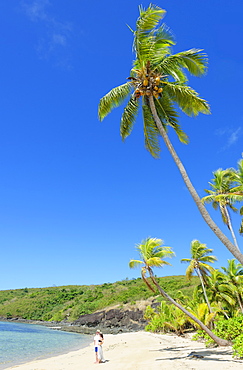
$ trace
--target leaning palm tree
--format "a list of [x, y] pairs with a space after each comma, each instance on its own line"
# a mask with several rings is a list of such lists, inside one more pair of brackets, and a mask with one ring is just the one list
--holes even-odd
[[192, 49], [174, 54], [171, 51], [171, 46], [175, 44], [172, 35], [164, 25], [159, 24], [165, 14], [164, 10], [151, 4], [147, 9], [140, 8], [140, 14], [136, 23], [136, 30], [133, 31], [134, 41], [133, 45], [136, 58], [126, 83], [114, 88], [101, 99], [99, 104], [98, 115], [101, 121], [116, 107], [128, 100], [121, 119], [120, 132], [123, 141], [130, 135], [139, 110], [140, 102], [142, 107], [145, 145], [154, 158], [158, 158], [160, 150], [159, 138], [162, 137], [177, 166], [188, 189], [205, 221], [222, 242], [239, 261], [243, 264], [243, 256], [212, 220], [190, 180], [184, 167], [168, 137], [168, 128], [173, 127], [181, 142], [188, 143], [188, 137], [178, 124], [178, 116], [177, 105], [185, 114], [196, 117], [199, 113], [210, 114], [210, 109], [207, 101], [199, 97], [198, 93], [188, 85], [186, 71], [195, 76], [202, 76], [207, 70], [207, 56], [199, 49]]
[[182, 306], [166, 293], [159, 284], [156, 279], [153, 272], [153, 267], [162, 267], [170, 264], [164, 260], [164, 258], [173, 256], [174, 254], [170, 247], [160, 246], [164, 243], [161, 239], [151, 238], [146, 238], [141, 244], [137, 245], [137, 249], [140, 255], [141, 260], [130, 260], [129, 265], [130, 269], [141, 265], [141, 272], [143, 280], [148, 280], [145, 273], [148, 273], [154, 286], [156, 287], [161, 295], [187, 315], [188, 317], [199, 325], [218, 345], [223, 346], [229, 345], [229, 342], [216, 336], [212, 331], [197, 318], [191, 313]]
[[203, 291], [206, 302], [210, 313], [212, 313], [212, 311], [207, 295], [204, 282], [205, 277], [214, 270], [212, 266], [208, 264], [215, 262], [218, 258], [208, 253], [212, 253], [213, 249], [208, 249], [205, 244], [200, 243], [198, 240], [193, 240], [191, 243], [190, 253], [191, 251], [191, 258], [185, 258], [181, 259], [181, 262], [186, 262], [190, 264], [186, 270], [186, 276], [189, 281], [192, 277], [194, 272], [198, 275]]
[[[233, 181], [233, 177], [232, 171], [219, 169], [213, 173], [214, 177], [209, 184], [211, 188], [210, 190], [204, 190], [208, 195], [202, 198], [202, 203], [212, 203], [213, 209], [219, 209], [223, 220], [224, 224], [226, 224], [230, 231], [235, 245], [239, 251], [239, 248], [235, 234], [233, 229], [231, 220], [230, 215], [228, 209], [238, 213], [238, 209], [233, 206], [236, 196], [232, 193], [236, 193], [232, 188]], [[237, 176], [237, 173], [234, 174]]]

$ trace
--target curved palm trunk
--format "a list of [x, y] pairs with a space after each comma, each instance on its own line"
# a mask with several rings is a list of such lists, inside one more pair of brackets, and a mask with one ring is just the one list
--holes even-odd
[[205, 331], [219, 346], [226, 346], [230, 345], [230, 342], [226, 340], [222, 339], [218, 337], [205, 325], [197, 318], [188, 311], [167, 294], [160, 286], [157, 282], [154, 276], [152, 269], [148, 267], [148, 271], [153, 282], [162, 296], [168, 300], [174, 305], [177, 307], [188, 316], [201, 327], [201, 329]]
[[199, 269], [197, 268], [196, 267], [197, 276], [198, 274], [201, 283], [205, 299], [206, 302], [210, 313], [212, 313], [212, 311], [207, 295], [205, 287], [201, 273]]
[[227, 208], [225, 205], [225, 212], [227, 219], [227, 224], [231, 233], [232, 237], [234, 241], [235, 246], [237, 247], [238, 251], [240, 251], [237, 241], [232, 225], [229, 213]]
[[163, 126], [157, 113], [153, 98], [153, 96], [149, 96], [149, 103], [151, 111], [157, 127], [162, 137], [178, 168], [185, 183], [201, 214], [205, 221], [215, 234], [240, 263], [243, 264], [243, 254], [239, 252], [236, 246], [232, 243], [230, 241], [219, 228], [212, 219], [207, 211], [195, 189], [191, 182], [187, 173], [175, 150], [172, 145], [166, 132]]

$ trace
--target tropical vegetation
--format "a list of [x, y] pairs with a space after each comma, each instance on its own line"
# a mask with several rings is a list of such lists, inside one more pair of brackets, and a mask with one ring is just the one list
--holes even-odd
[[[216, 343], [220, 345], [233, 344], [234, 354], [239, 357], [243, 357], [243, 313], [242, 309], [243, 301], [243, 266], [234, 259], [228, 260], [228, 266], [220, 268], [221, 270], [212, 268], [209, 264], [215, 261], [216, 257], [211, 255], [212, 250], [207, 248], [197, 240], [192, 241], [191, 246], [191, 250], [192, 258], [186, 258], [182, 260], [188, 262], [189, 266], [186, 272], [188, 278], [192, 279], [200, 264], [202, 273], [198, 280], [198, 284], [194, 289], [192, 298], [181, 292], [177, 292], [173, 299], [170, 295], [165, 292], [165, 288], [154, 275], [152, 269], [164, 265], [158, 261], [165, 257], [166, 253], [162, 253], [163, 246], [158, 249], [158, 245], [162, 244], [162, 240], [149, 238], [137, 246], [137, 248], [142, 260], [131, 260], [129, 264], [132, 268], [138, 266], [142, 266], [142, 274], [144, 278], [149, 280], [149, 285], [153, 284], [157, 289], [158, 293], [164, 297], [159, 307], [153, 308], [149, 305], [146, 309], [144, 317], [149, 321], [146, 330], [154, 332], [174, 332], [179, 335], [192, 330], [197, 330], [196, 338], [202, 338], [206, 339], [208, 344]], [[149, 274], [149, 278], [145, 276], [147, 271]]]
[[[141, 300], [151, 302], [151, 298], [157, 301], [157, 294], [149, 290], [141, 278], [130, 280], [126, 279], [112, 283], [106, 283], [98, 285], [83, 285], [37, 288], [27, 288], [21, 289], [0, 291], [0, 316], [4, 318], [22, 318], [30, 320], [57, 321], [67, 320], [71, 322], [77, 319], [80, 315], [92, 313], [105, 308], [117, 306], [125, 309], [126, 305], [130, 305], [131, 308], [136, 308], [136, 304]], [[192, 298], [193, 291], [198, 282], [198, 278], [194, 277], [190, 283], [184, 276], [171, 276], [169, 277], [161, 277], [157, 279], [166, 289], [171, 295], [176, 296], [178, 291], [181, 291]]]
[[[174, 254], [171, 247], [160, 246], [164, 243], [161, 239], [152, 238], [148, 238], [141, 242], [143, 243], [137, 245], [136, 247], [142, 260], [130, 260], [129, 265], [130, 268], [141, 266], [141, 274], [143, 279], [151, 290], [154, 291], [154, 290], [151, 284], [153, 284], [159, 293], [163, 297], [168, 301], [175, 306], [188, 317], [188, 320], [193, 322], [210, 336], [218, 345], [225, 346], [229, 344], [228, 341], [218, 337], [212, 332], [206, 324], [201, 321], [198, 317], [188, 310], [182, 305], [177, 301], [172, 298], [161, 286], [158, 282], [153, 272], [153, 268], [157, 267], [161, 267], [169, 264], [164, 258], [173, 256]], [[146, 273], [148, 273], [150, 277], [150, 282], [146, 276]]]

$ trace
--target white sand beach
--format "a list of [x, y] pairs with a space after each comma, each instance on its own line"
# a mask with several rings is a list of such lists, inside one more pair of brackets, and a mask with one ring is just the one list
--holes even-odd
[[[39, 360], [9, 368], [7, 370], [71, 370], [106, 369], [119, 370], [117, 369], [146, 370], [162, 369], [171, 370], [179, 369], [202, 370], [220, 370], [233, 369], [231, 370], [243, 369], [243, 360], [234, 359], [232, 356], [232, 347], [205, 348], [203, 343], [192, 341], [188, 338], [184, 338], [173, 335], [162, 335], [142, 332], [125, 333], [114, 335], [111, 334], [105, 335], [105, 342], [103, 346], [104, 357], [106, 358], [107, 362], [100, 364], [94, 364], [95, 357], [92, 343], [88, 347], [62, 355], [59, 355], [51, 358]], [[192, 351], [201, 357], [194, 357], [188, 356]]]

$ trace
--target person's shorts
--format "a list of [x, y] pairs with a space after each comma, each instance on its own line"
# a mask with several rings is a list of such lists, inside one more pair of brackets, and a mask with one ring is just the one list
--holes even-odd
[[98, 347], [95, 347], [95, 352], [98, 352]]

